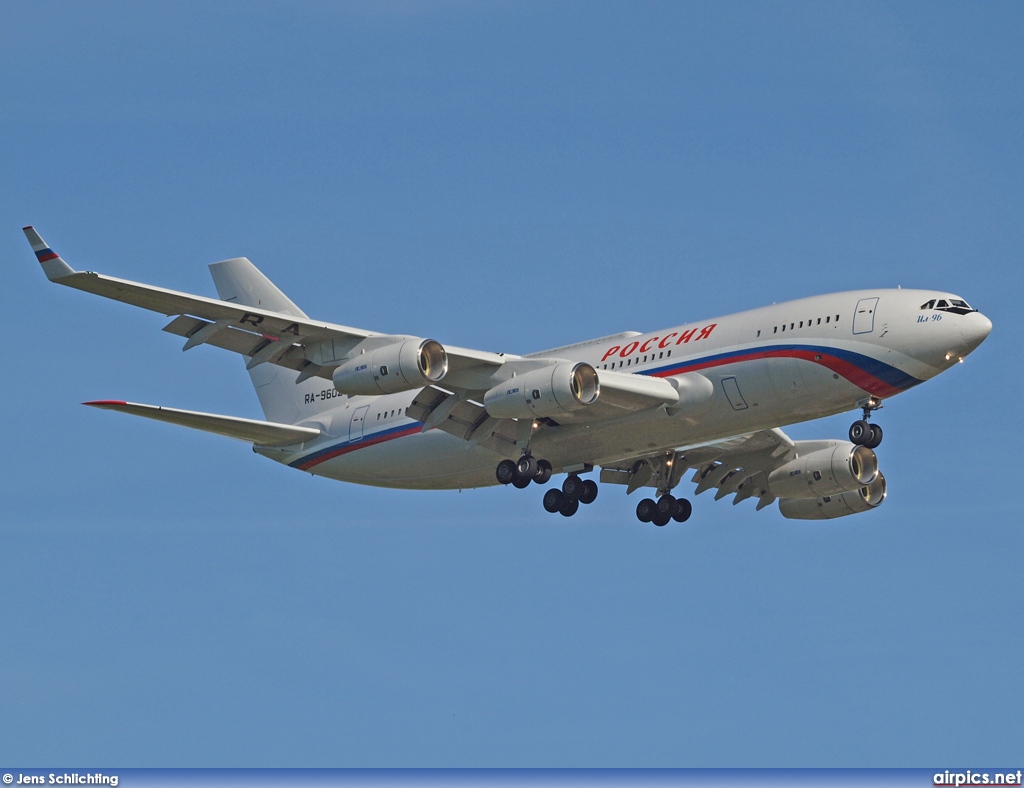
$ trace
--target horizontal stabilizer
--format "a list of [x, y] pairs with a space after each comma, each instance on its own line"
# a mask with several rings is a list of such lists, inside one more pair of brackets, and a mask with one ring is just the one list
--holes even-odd
[[261, 445], [278, 446], [297, 444], [313, 439], [321, 433], [319, 429], [295, 426], [244, 418], [190, 411], [151, 405], [118, 401], [94, 401], [83, 403], [88, 406], [117, 411], [213, 433]]

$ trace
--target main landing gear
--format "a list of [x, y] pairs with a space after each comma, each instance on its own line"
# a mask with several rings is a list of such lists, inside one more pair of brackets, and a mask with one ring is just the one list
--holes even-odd
[[871, 449], [877, 448], [882, 443], [883, 435], [882, 428], [876, 424], [870, 424], [868, 420], [872, 412], [882, 408], [881, 401], [871, 397], [862, 407], [863, 414], [861, 419], [854, 422], [851, 426], [849, 432], [850, 442]]
[[568, 476], [564, 481], [561, 489], [553, 488], [546, 491], [543, 498], [543, 505], [546, 511], [553, 513], [559, 513], [566, 517], [574, 515], [578, 510], [581, 503], [585, 505], [592, 503], [598, 495], [598, 484], [591, 479], [583, 480], [573, 473]]
[[[567, 517], [574, 515], [581, 504], [591, 504], [598, 496], [598, 484], [591, 479], [583, 480], [575, 473], [570, 473], [564, 481], [560, 489], [554, 488], [547, 490], [543, 498], [543, 506], [550, 513], [558, 512]], [[546, 460], [538, 460], [529, 454], [524, 454], [517, 462], [509, 459], [503, 460], [498, 464], [495, 474], [498, 482], [505, 485], [510, 484], [521, 489], [529, 486], [531, 482], [543, 485], [550, 480], [554, 467]]]
[[651, 522], [660, 527], [667, 525], [670, 520], [682, 523], [690, 518], [692, 511], [692, 505], [686, 498], [677, 499], [668, 492], [659, 497], [657, 501], [647, 498], [640, 501], [636, 509], [637, 519], [644, 523]]
[[524, 454], [517, 463], [509, 459], [503, 460], [499, 463], [496, 469], [496, 477], [498, 482], [504, 485], [511, 484], [517, 488], [522, 489], [528, 486], [532, 482], [544, 485], [550, 478], [554, 469], [547, 460], [536, 460], [532, 455]]

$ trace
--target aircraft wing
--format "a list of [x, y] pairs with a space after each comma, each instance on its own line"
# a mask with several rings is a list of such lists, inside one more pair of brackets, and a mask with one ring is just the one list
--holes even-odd
[[321, 434], [319, 429], [295, 426], [243, 418], [120, 401], [105, 400], [82, 403], [88, 406], [117, 411], [200, 430], [257, 444], [271, 446], [281, 446], [298, 444], [311, 440]]
[[[190, 294], [86, 271], [76, 271], [49, 247], [34, 228], [30, 226], [22, 229], [50, 281], [167, 315], [177, 316], [163, 330], [186, 338], [184, 350], [203, 344], [210, 344], [250, 357], [249, 367], [268, 362], [299, 371], [301, 380], [315, 375], [331, 380], [334, 360], [362, 351], [368, 351], [408, 338], [312, 320], [307, 318]], [[449, 374], [469, 372], [488, 374], [506, 361], [502, 355], [446, 346], [449, 362]]]
[[605, 483], [626, 484], [628, 494], [644, 486], [672, 489], [689, 469], [694, 471], [691, 481], [696, 484], [696, 495], [715, 488], [715, 500], [734, 494], [733, 505], [749, 498], [757, 499], [757, 511], [775, 502], [776, 497], [768, 491], [768, 476], [773, 470], [791, 460], [795, 443], [778, 428], [733, 437], [723, 440], [603, 465], [600, 480]]
[[[163, 329], [185, 339], [183, 351], [206, 343], [247, 357], [247, 369], [267, 362], [299, 372], [296, 383], [315, 376], [331, 380], [337, 366], [360, 355], [416, 337], [383, 334], [346, 326], [312, 320], [286, 299], [277, 305], [280, 311], [194, 295], [88, 271], [77, 271], [50, 248], [31, 225], [23, 230], [47, 277], [53, 282], [174, 317]], [[523, 357], [445, 346], [448, 366], [441, 388], [429, 387], [422, 391], [409, 414], [425, 422], [427, 429], [437, 427], [470, 442], [479, 443], [503, 455], [511, 453], [524, 441], [522, 419], [490, 417], [480, 401], [487, 391], [510, 378], [567, 361], [550, 355]], [[604, 370], [598, 373], [602, 393], [597, 403], [558, 419], [563, 423], [583, 423], [619, 417], [627, 413], [659, 407], [671, 407], [680, 401], [679, 389], [665, 380]], [[218, 265], [241, 263], [255, 271], [247, 260], [239, 258]]]

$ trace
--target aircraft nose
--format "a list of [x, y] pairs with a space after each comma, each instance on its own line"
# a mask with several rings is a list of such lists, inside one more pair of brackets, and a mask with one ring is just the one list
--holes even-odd
[[976, 349], [988, 336], [992, 329], [992, 321], [979, 312], [973, 312], [963, 316], [960, 322], [960, 331], [964, 347], [964, 356]]

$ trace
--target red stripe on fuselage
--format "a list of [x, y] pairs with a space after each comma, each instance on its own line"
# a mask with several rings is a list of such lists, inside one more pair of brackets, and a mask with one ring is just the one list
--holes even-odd
[[796, 358], [821, 365], [840, 375], [855, 385], [873, 395], [884, 398], [900, 393], [902, 389], [893, 386], [851, 363], [831, 355], [795, 349], [778, 349], [772, 350], [755, 351], [722, 359], [714, 359], [703, 362], [696, 362], [690, 365], [684, 363], [676, 368], [654, 373], [658, 377], [667, 377], [692, 371], [697, 371], [733, 363], [769, 358]]
[[317, 456], [294, 466], [302, 470], [306, 470], [327, 461], [354, 451], [417, 433], [422, 431], [422, 425], [417, 424], [398, 432], [390, 433], [368, 438], [357, 443], [343, 445], [334, 450], [322, 455]]

